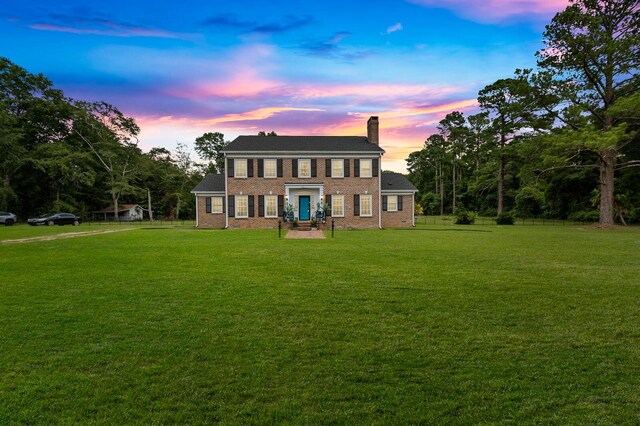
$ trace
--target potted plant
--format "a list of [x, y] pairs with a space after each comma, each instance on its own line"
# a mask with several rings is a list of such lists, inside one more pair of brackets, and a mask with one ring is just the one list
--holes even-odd
[[288, 203], [287, 204], [285, 210], [285, 219], [284, 217], [285, 222], [293, 222], [294, 220], [294, 208], [292, 204]]

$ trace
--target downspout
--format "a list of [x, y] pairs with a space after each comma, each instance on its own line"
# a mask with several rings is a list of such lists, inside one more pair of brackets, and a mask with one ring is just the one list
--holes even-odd
[[224, 212], [225, 218], [225, 225], [224, 229], [228, 229], [228, 217], [229, 219], [228, 213], [229, 207], [228, 200], [229, 202], [228, 195], [228, 186], [227, 182], [228, 176], [227, 163], [226, 158], [227, 160], [226, 152], [224, 155], [224, 163], [225, 167], [224, 167], [225, 189], [225, 198], [224, 202], [226, 206], [225, 213]]
[[382, 154], [380, 154], [379, 157], [379, 166], [378, 175], [379, 189], [378, 193], [379, 199], [378, 204], [379, 210], [378, 214], [379, 224], [379, 229], [382, 229], [382, 220], [381, 216], [382, 212], [381, 208], [382, 204], [381, 186], [382, 174], [381, 170], [382, 158]]
[[197, 193], [195, 194], [196, 198], [196, 228], [200, 227], [199, 226], [199, 207], [198, 209], [199, 201], [199, 197]]
[[413, 192], [412, 195], [412, 227], [415, 227], [415, 192]]

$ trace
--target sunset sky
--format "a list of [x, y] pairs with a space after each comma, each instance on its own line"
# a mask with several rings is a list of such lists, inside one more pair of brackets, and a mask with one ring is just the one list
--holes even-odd
[[569, 3], [565, 0], [495, 0], [281, 1], [113, 1], [105, 2], [32, 0], [24, 1], [3, 0], [0, 10], [0, 54], [35, 73], [43, 73], [70, 97], [86, 100], [105, 100], [136, 119], [142, 130], [140, 139], [143, 150], [159, 145], [173, 150], [179, 141], [193, 146], [194, 138], [208, 131], [220, 131], [229, 141], [239, 135], [273, 130], [282, 135], [366, 135], [366, 119], [372, 115], [380, 116], [381, 144], [386, 151], [383, 168], [406, 172], [407, 153], [419, 149], [443, 116], [453, 110], [475, 113], [477, 91], [497, 79], [510, 76], [516, 68], [532, 67], [535, 53], [541, 46], [543, 26]]

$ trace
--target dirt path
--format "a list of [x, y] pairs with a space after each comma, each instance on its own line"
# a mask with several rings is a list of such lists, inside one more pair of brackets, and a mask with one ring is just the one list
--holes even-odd
[[18, 239], [7, 240], [3, 240], [2, 243], [7, 243], [11, 244], [16, 243], [24, 243], [46, 241], [50, 241], [60, 239], [73, 238], [77, 237], [97, 235], [128, 231], [135, 229], [136, 228], [127, 228], [125, 229], [115, 229], [99, 230], [79, 232], [71, 232], [65, 233], [46, 236], [35, 237]]
[[287, 233], [285, 238], [296, 239], [325, 239], [324, 232], [319, 230], [301, 231], [293, 230], [289, 230]]

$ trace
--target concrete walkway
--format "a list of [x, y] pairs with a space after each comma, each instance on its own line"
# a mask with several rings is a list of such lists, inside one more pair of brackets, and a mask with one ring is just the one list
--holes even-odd
[[285, 238], [298, 239], [325, 239], [324, 231], [318, 230], [301, 231], [295, 230], [289, 230], [287, 233]]

